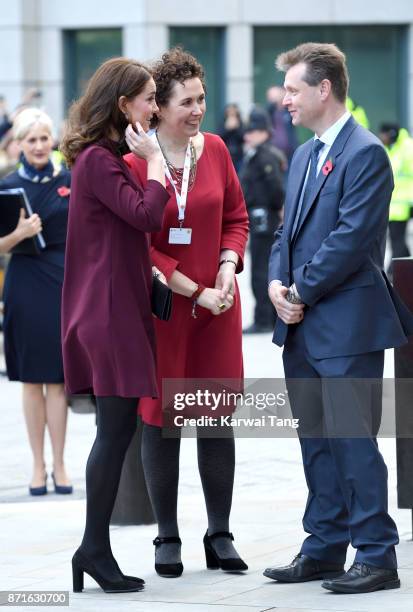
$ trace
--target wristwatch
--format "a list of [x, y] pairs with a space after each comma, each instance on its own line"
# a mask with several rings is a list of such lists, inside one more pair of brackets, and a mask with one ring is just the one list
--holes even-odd
[[300, 297], [295, 284], [294, 282], [288, 290], [286, 297], [287, 301], [293, 304], [301, 304], [303, 303]]

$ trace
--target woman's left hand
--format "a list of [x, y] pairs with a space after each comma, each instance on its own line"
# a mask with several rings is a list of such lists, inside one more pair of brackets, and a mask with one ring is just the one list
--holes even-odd
[[215, 283], [215, 288], [220, 289], [221, 291], [221, 299], [225, 299], [228, 294], [235, 296], [235, 265], [231, 262], [226, 262], [221, 265], [218, 272]]

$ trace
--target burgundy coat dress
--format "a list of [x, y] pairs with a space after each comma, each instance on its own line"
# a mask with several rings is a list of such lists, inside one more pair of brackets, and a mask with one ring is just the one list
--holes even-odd
[[150, 179], [144, 190], [131, 174], [127, 165], [109, 140], [90, 146], [80, 153], [73, 166], [62, 304], [62, 337], [65, 381], [68, 393], [93, 393], [98, 396], [113, 396], [128, 397], [157, 396], [154, 330], [151, 309], [151, 287], [152, 279], [147, 232], [161, 230], [163, 214], [169, 195], [159, 182]]

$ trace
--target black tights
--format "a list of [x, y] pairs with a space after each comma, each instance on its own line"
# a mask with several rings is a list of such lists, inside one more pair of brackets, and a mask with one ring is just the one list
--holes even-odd
[[81, 550], [98, 564], [100, 570], [104, 572], [108, 578], [112, 578], [119, 573], [115, 566], [111, 550], [109, 534], [109, 526], [119, 484], [123, 462], [126, 452], [137, 427], [137, 398], [105, 397], [96, 397], [97, 430], [96, 437], [87, 462], [86, 473], [87, 508], [86, 517], [86, 526], [81, 546]]
[[[161, 428], [145, 424], [143, 429], [142, 444], [142, 457], [146, 480], [159, 531], [159, 536], [165, 537], [178, 535], [177, 512], [177, 506], [179, 467], [180, 438], [163, 438]], [[206, 505], [208, 518], [208, 529], [210, 534], [219, 531], [228, 531], [233, 489], [235, 461], [235, 446], [232, 430], [226, 428], [226, 434], [230, 433], [232, 437], [197, 437], [198, 463]]]

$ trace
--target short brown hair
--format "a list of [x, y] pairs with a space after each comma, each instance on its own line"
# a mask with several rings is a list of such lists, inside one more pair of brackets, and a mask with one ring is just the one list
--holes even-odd
[[284, 52], [278, 56], [275, 63], [278, 70], [286, 72], [292, 67], [300, 63], [306, 64], [306, 69], [304, 80], [308, 85], [313, 86], [318, 85], [322, 80], [327, 79], [331, 82], [332, 91], [337, 100], [341, 102], [345, 102], [347, 96], [349, 81], [345, 54], [334, 44], [308, 42], [300, 45], [291, 50]]
[[149, 69], [137, 61], [121, 57], [117, 57], [106, 61], [98, 68], [89, 81], [84, 96], [72, 104], [69, 113], [68, 127], [62, 140], [60, 148], [69, 166], [73, 164], [78, 154], [86, 147], [108, 136], [111, 131], [115, 130], [118, 134], [123, 135], [128, 123], [117, 102], [122, 95], [130, 99], [141, 93], [151, 76]]
[[[176, 82], [183, 83], [188, 79], [199, 78], [205, 90], [204, 71], [203, 67], [194, 56], [184, 50], [180, 45], [169, 50], [163, 54], [161, 59], [152, 66], [152, 73], [156, 86], [156, 101], [158, 106], [166, 106], [171, 98], [173, 88]], [[153, 122], [157, 123], [155, 116]]]

